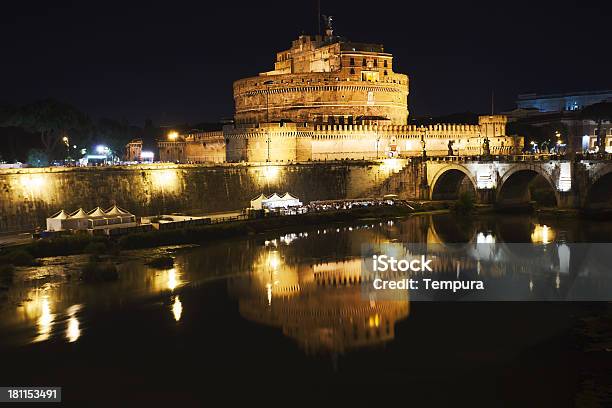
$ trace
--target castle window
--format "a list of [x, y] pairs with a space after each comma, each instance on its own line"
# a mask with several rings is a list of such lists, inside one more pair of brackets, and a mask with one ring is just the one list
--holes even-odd
[[384, 70], [384, 75], [387, 76], [388, 75], [387, 70]]
[[226, 145], [229, 145], [230, 141], [230, 140], [228, 137], [226, 140]]
[[373, 66], [376, 67], [377, 67], [378, 63], [377, 65], [377, 59], [374, 59], [373, 62]]
[[367, 66], [367, 62], [365, 58], [364, 58], [362, 62], [362, 66], [365, 67]]
[[388, 64], [387, 59], [386, 61], [385, 59], [383, 64], [386, 69], [388, 66]]
[[350, 74], [353, 74], [351, 75], [355, 74], [355, 69], [353, 68], [350, 69]]
[[350, 65], [353, 66], [354, 66], [355, 62], [353, 57], [351, 57], [350, 60]]

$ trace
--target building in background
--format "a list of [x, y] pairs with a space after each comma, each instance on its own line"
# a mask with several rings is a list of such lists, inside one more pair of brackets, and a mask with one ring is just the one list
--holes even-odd
[[235, 81], [233, 87], [235, 106], [234, 124], [223, 126], [222, 132], [170, 133], [167, 139], [159, 142], [160, 161], [196, 163], [213, 162], [276, 162], [351, 159], [372, 159], [405, 156], [420, 156], [424, 145], [428, 155], [448, 155], [450, 150], [459, 155], [482, 154], [486, 137], [492, 154], [510, 154], [522, 150], [523, 138], [506, 135], [506, 117], [502, 115], [481, 116], [478, 124], [440, 124], [425, 126], [407, 125], [409, 84], [408, 76], [393, 71], [393, 56], [379, 44], [355, 43], [333, 34], [333, 29], [328, 25], [324, 35], [302, 35], [293, 41], [290, 48], [277, 53], [273, 70], [260, 73], [256, 76]]
[[[612, 91], [592, 91], [541, 95], [535, 94], [524, 94], [518, 96], [516, 109], [507, 113], [509, 121], [522, 125], [528, 125], [545, 129], [552, 143], [559, 141], [567, 145], [570, 150], [576, 152], [591, 151], [603, 151], [612, 152], [612, 124], [609, 119], [597, 120], [585, 113], [585, 109], [597, 104], [606, 103], [612, 103]], [[601, 148], [596, 146], [599, 135]]]
[[134, 139], [127, 144], [125, 148], [126, 150], [125, 161], [130, 162], [135, 162], [140, 161], [142, 151], [143, 143], [142, 139]]

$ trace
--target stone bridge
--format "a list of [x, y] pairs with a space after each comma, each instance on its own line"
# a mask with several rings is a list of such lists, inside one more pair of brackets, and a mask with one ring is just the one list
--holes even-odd
[[557, 206], [561, 208], [576, 208], [591, 209], [612, 208], [612, 155], [601, 155], [594, 157], [576, 156], [572, 159], [551, 155], [514, 155], [492, 157], [487, 160], [481, 157], [459, 156], [436, 157], [425, 160], [414, 159], [406, 163], [399, 172], [387, 181], [378, 192], [399, 194], [401, 198], [415, 198], [429, 200], [456, 200], [462, 190], [474, 190], [477, 203], [509, 206], [526, 203], [531, 200], [529, 185], [536, 177], [541, 176], [549, 185], [555, 196]]

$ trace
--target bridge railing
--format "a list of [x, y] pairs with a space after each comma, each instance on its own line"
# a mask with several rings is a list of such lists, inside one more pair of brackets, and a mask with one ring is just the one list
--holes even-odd
[[[458, 162], [462, 163], [478, 161], [478, 162], [489, 161], [512, 162], [542, 162], [564, 160], [570, 160], [572, 155], [566, 154], [518, 154], [512, 155], [492, 155], [488, 156], [480, 155], [464, 155], [442, 156], [433, 156], [427, 157], [427, 161], [440, 162]], [[592, 153], [577, 153], [573, 156], [575, 161], [587, 160], [592, 161], [612, 161], [612, 153], [600, 153], [596, 154]]]

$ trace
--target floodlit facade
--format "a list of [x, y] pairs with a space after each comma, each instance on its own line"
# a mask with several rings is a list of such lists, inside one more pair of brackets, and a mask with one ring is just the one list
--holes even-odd
[[325, 34], [313, 36], [302, 35], [292, 42], [291, 47], [277, 53], [273, 70], [235, 81], [233, 87], [235, 106], [234, 124], [223, 126], [222, 132], [204, 132], [197, 134], [175, 135], [159, 143], [161, 161], [192, 163], [203, 162], [283, 162], [352, 159], [366, 160], [379, 158], [421, 155], [424, 147], [431, 156], [448, 155], [451, 148], [454, 155], [482, 155], [485, 138], [489, 138], [489, 149], [492, 154], [512, 154], [523, 148], [523, 138], [506, 136], [507, 117], [500, 115], [481, 116], [478, 124], [438, 124], [425, 127], [408, 125], [409, 76], [394, 71], [393, 55], [380, 44], [355, 43], [334, 35], [330, 26]]

